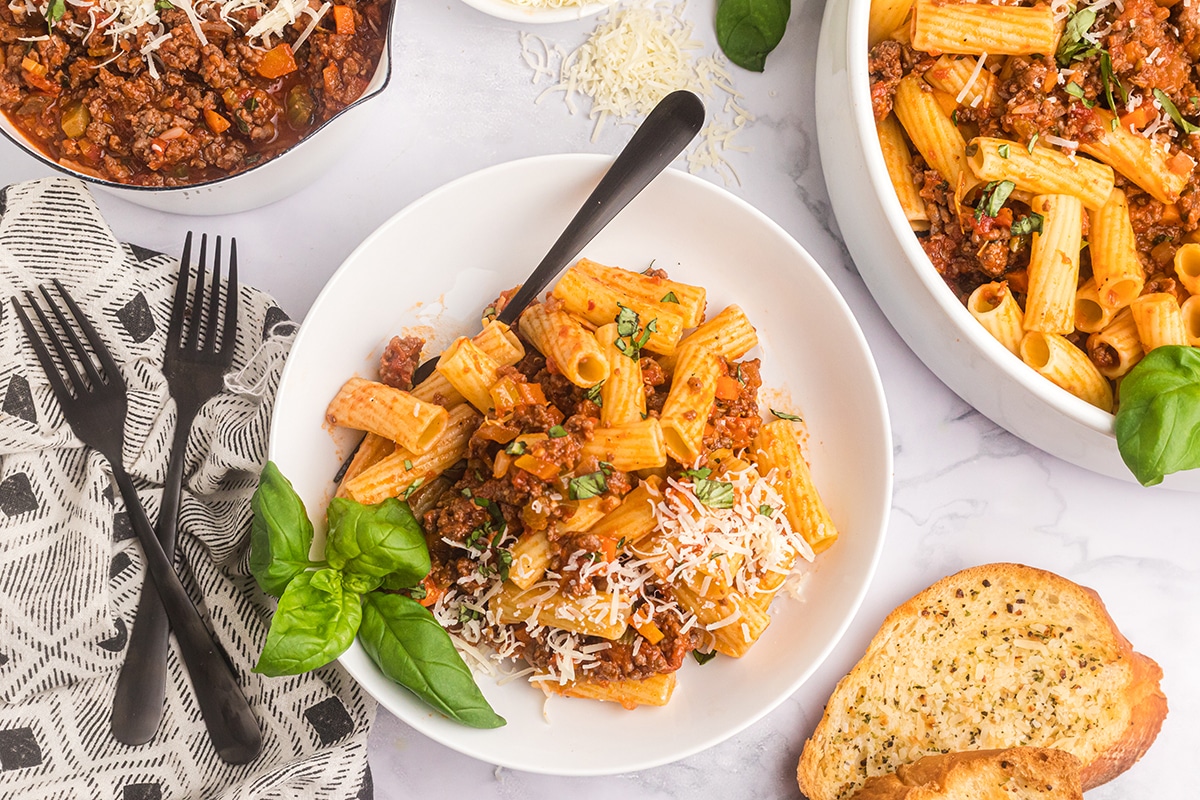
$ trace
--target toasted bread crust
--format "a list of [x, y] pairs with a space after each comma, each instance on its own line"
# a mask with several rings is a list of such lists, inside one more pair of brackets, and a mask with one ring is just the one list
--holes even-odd
[[968, 797], [972, 800], [1082, 800], [1079, 760], [1075, 756], [1056, 749], [1022, 747], [1007, 749], [962, 752], [925, 757], [912, 764], [900, 766], [895, 773], [869, 778], [852, 800], [948, 800]]
[[[879, 756], [883, 742], [897, 735], [899, 709], [917, 705], [915, 690], [902, 698], [896, 714], [860, 714], [861, 708], [880, 688], [879, 677], [911, 666], [914, 673], [935, 683], [948, 677], [943, 673], [935, 677], [929, 669], [930, 654], [967, 666], [962, 672], [987, 676], [994, 665], [987, 657], [929, 645], [927, 638], [939, 641], [941, 635], [931, 623], [949, 608], [962, 616], [953, 635], [989, 620], [991, 641], [1026, 638], [1020, 610], [1049, 609], [1061, 613], [1058, 636], [1087, 649], [1096, 664], [1069, 678], [1072, 686], [1058, 688], [1065, 697], [1072, 689], [1087, 695], [1104, 692], [1109, 702], [1104, 720], [1087, 725], [1087, 731], [1055, 730], [1052, 720], [1038, 718], [1041, 726], [1033, 737], [1011, 725], [1013, 708], [999, 710], [1009, 712], [1009, 727], [996, 724], [997, 709], [990, 709], [992, 726], [976, 746], [962, 741], [962, 729], [925, 725], [923, 751], [888, 751], [902, 763], [927, 755], [977, 747], [1006, 748], [1027, 745], [1056, 745], [1080, 757], [1082, 789], [1087, 790], [1112, 779], [1138, 761], [1156, 737], [1166, 713], [1166, 699], [1160, 689], [1161, 669], [1154, 661], [1136, 651], [1119, 631], [1096, 593], [1051, 572], [1018, 564], [1000, 563], [971, 567], [937, 582], [890, 613], [859, 662], [836, 686], [821, 720], [804, 749], [797, 772], [800, 789], [812, 800], [845, 800], [871, 775], [887, 772], [899, 765]], [[1000, 614], [992, 603], [1011, 595], [1014, 586], [1044, 599]], [[1040, 675], [1029, 674], [1019, 680], [1020, 692], [1036, 693], [1034, 700], [1054, 700]], [[935, 696], [933, 705], [959, 703], [959, 695]], [[920, 706], [924, 706], [927, 691], [920, 691]], [[898, 653], [906, 662], [897, 667]], [[950, 629], [960, 619], [950, 618]]]

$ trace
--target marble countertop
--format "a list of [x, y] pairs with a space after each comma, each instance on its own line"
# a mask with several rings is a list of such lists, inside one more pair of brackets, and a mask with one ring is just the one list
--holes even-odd
[[[810, 680], [766, 718], [721, 745], [677, 763], [634, 774], [602, 778], [548, 777], [495, 768], [437, 745], [381, 710], [372, 737], [371, 761], [377, 798], [469, 796], [476, 799], [571, 795], [578, 800], [611, 797], [614, 789], [629, 800], [706, 797], [798, 798], [794, 775], [797, 758], [836, 681], [852, 666], [888, 611], [942, 576], [974, 564], [1007, 559], [1049, 569], [1098, 590], [1127, 638], [1162, 665], [1170, 712], [1156, 744], [1135, 768], [1088, 794], [1089, 800], [1186, 797], [1195, 793], [1186, 766], [1200, 745], [1200, 495], [1146, 489], [1094, 474], [1038, 451], [981, 416], [937, 380], [894, 333], [855, 271], [832, 217], [817, 150], [813, 74], [823, 0], [794, 0], [789, 30], [761, 75], [734, 69], [743, 106], [755, 116], [738, 140], [753, 151], [729, 157], [740, 181], [726, 187], [762, 210], [794, 236], [826, 270], [854, 312], [871, 345], [888, 399], [894, 436], [895, 492], [886, 546], [875, 581], [845, 638]], [[159, 214], [100, 193], [97, 200], [121, 239], [176, 253], [187, 229], [237, 236], [245, 280], [273, 294], [293, 317], [302, 318], [328, 277], [362, 239], [404, 205], [451, 179], [514, 158], [558, 152], [616, 153], [632, 130], [609, 125], [593, 143], [592, 124], [583, 114], [572, 116], [558, 95], [536, 102], [546, 84], [536, 85], [521, 55], [521, 30], [573, 50], [595, 26], [595, 19], [539, 27], [495, 20], [453, 0], [398, 0], [393, 83], [377, 103], [374, 125], [338, 165], [306, 190], [272, 206], [235, 216], [203, 219]], [[5, 144], [0, 150], [0, 185], [42, 176], [46, 168]], [[707, 53], [714, 49], [711, 0], [697, 0], [685, 11]], [[707, 170], [701, 176], [725, 185], [722, 176]]]

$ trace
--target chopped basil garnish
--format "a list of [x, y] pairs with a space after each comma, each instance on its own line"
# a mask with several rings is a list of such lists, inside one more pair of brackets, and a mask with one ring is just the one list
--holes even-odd
[[1061, 67], [1066, 67], [1072, 62], [1085, 59], [1099, 52], [1099, 48], [1093, 42], [1084, 37], [1096, 20], [1096, 12], [1088, 7], [1077, 11], [1068, 18], [1056, 54], [1056, 59]]
[[591, 387], [586, 394], [586, 398], [598, 406], [603, 406], [601, 391], [605, 381], [601, 381], [601, 382]]
[[684, 470], [682, 474], [683, 476], [695, 479], [698, 478], [703, 479], [707, 478], [712, 474], [712, 470], [708, 468], [701, 468], [697, 469], [692, 469]]
[[547, 434], [549, 438], [562, 438], [568, 436], [567, 430], [561, 425], [555, 425], [548, 430]]
[[648, 341], [652, 333], [658, 330], [657, 318], [651, 320], [644, 328], [640, 337], [638, 335], [640, 321], [637, 313], [631, 309], [618, 304], [619, 312], [616, 318], [618, 337], [614, 343], [616, 348], [636, 362], [640, 357], [640, 351]]
[[417, 479], [406, 488], [402, 495], [402, 499], [407, 500], [424, 482], [424, 478], [422, 477]]
[[679, 301], [674, 292], [671, 291], [664, 295], [660, 302], [669, 303], [679, 304]]
[[1012, 236], [1020, 236], [1029, 235], [1033, 233], [1042, 233], [1044, 219], [1043, 215], [1036, 213], [1032, 213], [1027, 216], [1023, 216], [1012, 225], [1010, 232]]
[[598, 471], [571, 479], [568, 489], [569, 500], [582, 500], [597, 496], [608, 489], [604, 471]]
[[411, 471], [413, 467], [413, 462], [409, 459], [405, 459], [403, 463], [406, 471]]
[[1095, 102], [1086, 98], [1083, 88], [1078, 84], [1073, 81], [1066, 84], [1064, 88], [1067, 94], [1082, 101], [1085, 107], [1090, 108], [1095, 107]]
[[1156, 87], [1153, 91], [1155, 97], [1174, 122], [1187, 134], [1191, 134], [1200, 133], [1200, 126], [1195, 125], [1185, 120], [1178, 109], [1166, 94]]
[[998, 146], [997, 151], [1001, 158], [1008, 159], [1010, 154], [1010, 146], [1006, 143]]
[[731, 483], [711, 480], [706, 478], [693, 478], [693, 484], [695, 493], [698, 500], [705, 505], [714, 508], [732, 508], [734, 504], [734, 488]]
[[779, 411], [773, 408], [770, 408], [770, 413], [776, 417], [783, 420], [799, 422], [802, 421], [802, 417], [792, 414]]
[[1036, 131], [1031, 138], [1027, 146], [1027, 152], [1032, 154], [1034, 149], [1035, 145], [1039, 138], [1039, 135]]
[[707, 663], [713, 659], [717, 655], [716, 651], [704, 652], [697, 650], [693, 650], [692, 655], [696, 662], [702, 665]]
[[525, 454], [526, 450], [526, 443], [522, 441], [514, 441], [505, 446], [505, 451], [508, 455], [517, 456]]
[[760, 515], [770, 517], [774, 514], [774, 509], [769, 505], [763, 504], [760, 505], [758, 510]]
[[1012, 192], [1016, 187], [1012, 181], [1004, 180], [1002, 181], [992, 181], [986, 184], [975, 209], [975, 218], [979, 219], [985, 216], [995, 218]]
[[53, 25], [64, 17], [66, 9], [66, 5], [65, 0], [50, 0], [45, 17], [47, 21], [48, 30], [52, 29]]
[[160, 11], [173, 9], [175, 6], [168, 0], [156, 0], [154, 6], [156, 10]]
[[1128, 92], [1120, 81], [1115, 77], [1109, 52], [1101, 51], [1099, 60], [1100, 66], [1101, 78], [1105, 88], [1105, 97], [1109, 108], [1115, 112], [1119, 109], [1113, 97], [1113, 87], [1115, 86], [1121, 97], [1121, 103], [1127, 103], [1129, 98]]

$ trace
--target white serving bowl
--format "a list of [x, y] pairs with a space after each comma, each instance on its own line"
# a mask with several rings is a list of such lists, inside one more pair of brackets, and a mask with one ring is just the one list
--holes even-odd
[[610, 6], [612, 2], [590, 2], [575, 6], [568, 6], [557, 8], [541, 8], [520, 6], [507, 0], [463, 0], [463, 2], [475, 9], [494, 17], [510, 21], [539, 24], [565, 22], [581, 19], [597, 14]]
[[316, 128], [288, 150], [239, 173], [187, 186], [169, 187], [131, 186], [105, 180], [67, 168], [47, 156], [27, 139], [4, 115], [0, 113], [0, 133], [16, 146], [56, 171], [79, 178], [91, 185], [141, 206], [170, 213], [207, 216], [236, 213], [264, 206], [289, 196], [306, 187], [336, 162], [342, 154], [352, 149], [373, 116], [374, 106], [368, 102], [381, 94], [391, 81], [392, 22], [396, 0], [392, 1], [387, 20], [387, 33], [377, 69], [362, 96]]
[[[1120, 457], [1113, 431], [1113, 417], [1049, 382], [1007, 350], [976, 322], [936, 271], [909, 226], [889, 180], [877, 138], [870, 96], [867, 43], [870, 0], [828, 0], [820, 34], [816, 71], [816, 100], [820, 156], [830, 197], [844, 240], [875, 300], [910, 348], [948, 387], [990, 419], [1031, 444], [1055, 456], [1095, 472], [1135, 483], [1135, 479]], [[1168, 475], [1161, 485], [1167, 488], [1200, 492], [1200, 469]]]
[[[891, 436], [882, 388], [864, 337], [845, 303], [823, 271], [783, 229], [742, 200], [706, 181], [671, 168], [656, 178], [582, 253], [603, 263], [643, 270], [652, 260], [678, 280], [706, 286], [710, 313], [736, 301], [758, 329], [764, 388], [760, 404], [803, 415], [813, 478], [842, 537], [807, 570], [801, 602], [782, 598], [773, 606], [771, 627], [744, 658], [685, 663], [669, 705], [628, 711], [614, 704], [544, 696], [522, 679], [507, 683], [477, 675], [482, 692], [509, 724], [492, 732], [468, 729], [436, 714], [382, 674], [356, 642], [339, 661], [389, 711], [428, 737], [481, 760], [524, 771], [574, 775], [624, 773], [680, 759], [738, 733], [787, 699], [817, 668], [846, 630], [870, 583], [882, 549], [891, 501]], [[480, 309], [528, 275], [612, 162], [599, 155], [559, 155], [510, 162], [468, 175], [421, 198], [383, 224], [348, 257], [317, 298], [298, 333], [278, 388], [268, 454], [291, 481], [323, 536], [324, 509], [336, 488], [332, 478], [357, 435], [325, 424], [325, 407], [348, 377], [375, 375], [380, 353], [392, 335], [406, 331], [427, 338], [435, 352], [458, 335], [476, 332]]]

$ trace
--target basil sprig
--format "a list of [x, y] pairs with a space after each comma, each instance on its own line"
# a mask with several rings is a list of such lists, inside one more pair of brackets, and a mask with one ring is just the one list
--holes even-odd
[[1089, 32], [1097, 17], [1096, 12], [1089, 8], [1083, 8], [1071, 15], [1067, 20], [1056, 54], [1056, 58], [1060, 67], [1066, 67], [1075, 61], [1083, 60], [1099, 52], [1099, 48], [1092, 42], [1085, 38], [1085, 34]]
[[359, 636], [364, 649], [386, 676], [409, 689], [429, 705], [446, 716], [474, 728], [494, 728], [506, 725], [505, 720], [494, 711], [481, 694], [470, 671], [460, 657], [447, 633], [428, 610], [405, 595], [372, 593], [364, 596], [363, 615]]
[[1120, 404], [1115, 421], [1115, 433], [1120, 453], [1125, 463], [1143, 486], [1159, 484], [1166, 474], [1200, 467], [1200, 349], [1182, 346], [1162, 346], [1151, 351], [1123, 378], [1120, 388]]
[[308, 560], [314, 530], [297, 493], [273, 462], [267, 462], [252, 502], [251, 572], [264, 591], [280, 597], [263, 651], [253, 671], [270, 676], [295, 675], [323, 666], [344, 653], [358, 634], [367, 652], [385, 674], [405, 686], [443, 714], [471, 726], [489, 728], [506, 724], [490, 707], [446, 633], [429, 612], [408, 595], [424, 597], [422, 582], [432, 568], [423, 533], [406, 502], [391, 498], [373, 506], [343, 498], [334, 498], [327, 510], [328, 529], [323, 563]]
[[773, 51], [783, 37], [791, 10], [790, 0], [719, 0], [715, 23], [717, 41], [723, 52], [733, 63], [752, 71], [763, 72], [767, 55]]

